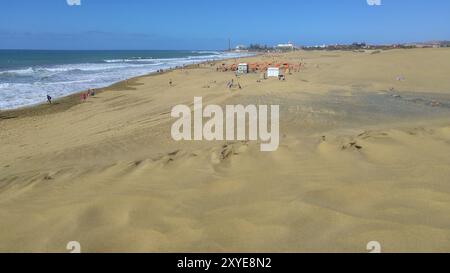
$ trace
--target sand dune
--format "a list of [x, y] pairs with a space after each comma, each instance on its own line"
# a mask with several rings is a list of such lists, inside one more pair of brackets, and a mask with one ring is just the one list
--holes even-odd
[[[67, 241], [79, 241], [86, 252], [232, 252], [365, 252], [368, 241], [379, 240], [385, 252], [450, 252], [450, 119], [450, 63], [450, 50], [445, 49], [387, 50], [378, 54], [349, 52], [298, 52], [282, 55], [265, 55], [239, 61], [276, 61], [304, 62], [302, 72], [287, 75], [287, 81], [269, 80], [258, 82], [259, 74], [250, 74], [237, 79], [244, 89], [229, 91], [225, 85], [235, 76], [230, 72], [218, 72], [209, 64], [133, 79], [108, 88], [84, 103], [79, 103], [77, 95], [63, 99], [55, 106], [44, 105], [0, 114], [0, 252], [66, 252]], [[172, 107], [178, 104], [192, 105], [194, 96], [203, 96], [204, 103], [225, 104], [279, 104], [281, 108], [280, 148], [275, 153], [261, 153], [257, 142], [174, 142], [170, 134]]]

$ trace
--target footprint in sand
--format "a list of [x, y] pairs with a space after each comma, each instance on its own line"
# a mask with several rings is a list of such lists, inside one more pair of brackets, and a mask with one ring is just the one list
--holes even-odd
[[219, 151], [215, 151], [211, 153], [211, 162], [213, 165], [217, 165], [229, 159], [234, 155], [238, 155], [247, 151], [248, 151], [248, 142], [243, 141], [245, 142], [239, 143], [235, 143], [223, 145], [221, 149]]

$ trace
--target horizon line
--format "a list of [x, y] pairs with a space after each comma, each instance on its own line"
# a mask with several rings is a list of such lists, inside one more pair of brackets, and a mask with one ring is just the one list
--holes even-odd
[[[61, 49], [55, 48], [52, 49], [48, 48], [0, 48], [0, 50], [24, 50], [36, 51], [40, 50], [55, 51], [121, 51], [119, 50], [128, 51], [186, 51], [230, 51], [226, 48], [222, 49], [160, 49], [128, 49], [124, 48], [110, 49], [112, 48], [106, 49], [97, 48], [87, 49], [79, 49], [73, 48], [67, 49], [59, 48]], [[403, 42], [381, 43], [368, 43], [363, 41], [357, 42], [357, 41], [349, 43], [327, 43], [305, 44], [301, 44], [291, 43], [295, 46], [300, 48], [305, 47], [310, 47], [326, 45], [326, 46], [339, 45], [351, 45], [355, 43], [363, 43], [370, 46], [384, 46], [399, 45], [422, 44], [439, 43], [450, 42], [450, 38], [446, 39], [436, 39], [421, 41]], [[266, 46], [269, 48], [273, 48], [278, 46], [276, 45], [270, 45], [268, 44], [255, 42], [255, 43], [252, 42], [247, 45], [243, 43], [236, 43], [236, 46], [232, 47], [233, 50], [239, 45], [243, 45], [247, 46], [254, 45]]]

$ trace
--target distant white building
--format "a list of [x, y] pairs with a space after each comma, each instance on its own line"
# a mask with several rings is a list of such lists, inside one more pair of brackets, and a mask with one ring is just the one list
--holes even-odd
[[236, 45], [235, 51], [240, 52], [249, 50], [247, 48], [247, 46], [243, 45], [238, 45], [237, 47]]
[[290, 43], [283, 44], [279, 44], [277, 45], [277, 49], [282, 50], [293, 50], [295, 49], [295, 45], [293, 43], [289, 42]]

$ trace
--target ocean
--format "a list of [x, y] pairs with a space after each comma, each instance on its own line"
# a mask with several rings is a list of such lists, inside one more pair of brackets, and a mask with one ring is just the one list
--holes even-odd
[[92, 88], [101, 88], [126, 79], [151, 73], [161, 69], [166, 69], [203, 62], [209, 60], [216, 60], [246, 56], [247, 54], [213, 51], [171, 51], [155, 50], [133, 51], [65, 51], [27, 50], [0, 50], [0, 110], [12, 109], [41, 103], [46, 101], [47, 94], [55, 98], [64, 96]]

